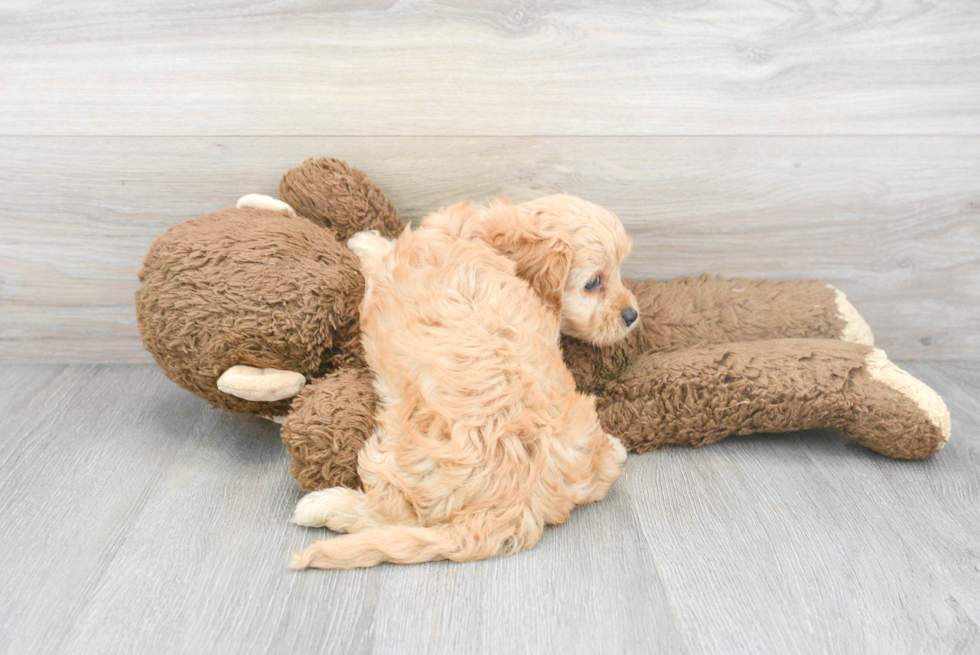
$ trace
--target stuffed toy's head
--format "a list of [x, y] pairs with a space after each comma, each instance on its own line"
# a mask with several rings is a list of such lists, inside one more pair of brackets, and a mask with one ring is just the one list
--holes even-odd
[[362, 363], [358, 324], [358, 307], [364, 291], [357, 258], [343, 245], [351, 233], [372, 228], [394, 237], [403, 226], [396, 209], [362, 172], [334, 159], [309, 160], [282, 178], [280, 195], [298, 211], [296, 215], [264, 209], [225, 209], [172, 226], [152, 244], [139, 275], [141, 285], [136, 295], [137, 318], [144, 345], [171, 380], [216, 406], [230, 411], [262, 416], [282, 416], [288, 412], [292, 399], [264, 402], [245, 400], [218, 390], [217, 381], [224, 371], [236, 365], [297, 371], [311, 381], [337, 369]]

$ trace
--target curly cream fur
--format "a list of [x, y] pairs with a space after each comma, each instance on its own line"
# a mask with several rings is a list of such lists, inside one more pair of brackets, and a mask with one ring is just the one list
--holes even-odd
[[[462, 238], [482, 240], [515, 263], [517, 275], [526, 280], [548, 307], [560, 315], [562, 333], [596, 345], [608, 345], [622, 340], [640, 321], [626, 325], [622, 317], [624, 309], [638, 309], [637, 297], [625, 286], [621, 273], [621, 264], [631, 252], [632, 242], [617, 217], [602, 207], [573, 196], [555, 195], [516, 205], [505, 199], [495, 201], [486, 209], [460, 203], [425, 218], [423, 228], [437, 228]], [[597, 276], [600, 281], [599, 287], [591, 290], [585, 288], [587, 283]]]
[[523, 207], [500, 201], [484, 211], [460, 204], [429, 217], [417, 231], [406, 229], [395, 243], [371, 233], [356, 234], [348, 244], [361, 257], [367, 285], [361, 311], [361, 329], [367, 359], [376, 376], [380, 404], [376, 429], [359, 456], [358, 470], [365, 491], [333, 488], [310, 494], [297, 505], [294, 522], [326, 527], [351, 534], [315, 544], [294, 556], [292, 567], [345, 568], [372, 566], [380, 562], [413, 563], [437, 559], [474, 560], [531, 548], [540, 538], [545, 525], [564, 523], [574, 506], [603, 499], [625, 459], [626, 449], [600, 427], [593, 397], [578, 393], [559, 346], [560, 327], [594, 325], [603, 341], [627, 330], [604, 328], [605, 316], [574, 323], [587, 313], [578, 309], [568, 319], [567, 289], [576, 266], [608, 271], [611, 293], [594, 306], [630, 301], [632, 294], [619, 288], [618, 265], [630, 248], [624, 233], [611, 213], [602, 220], [577, 212]]

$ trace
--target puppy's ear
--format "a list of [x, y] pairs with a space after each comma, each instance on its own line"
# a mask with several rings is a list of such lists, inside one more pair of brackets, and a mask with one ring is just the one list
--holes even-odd
[[515, 263], [517, 275], [527, 281], [547, 306], [560, 316], [562, 309], [562, 299], [565, 285], [570, 272], [572, 260], [572, 247], [556, 221], [543, 213], [517, 206], [505, 199], [493, 203], [482, 219], [483, 238], [492, 247]]

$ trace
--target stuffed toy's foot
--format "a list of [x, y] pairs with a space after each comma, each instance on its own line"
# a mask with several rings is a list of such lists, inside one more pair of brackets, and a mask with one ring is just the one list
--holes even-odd
[[951, 428], [950, 414], [942, 398], [928, 386], [890, 361], [884, 351], [875, 348], [866, 356], [864, 371], [855, 376], [855, 392], [862, 400], [846, 420], [835, 426], [861, 444], [887, 456], [902, 459], [921, 459], [936, 453], [948, 442]]
[[305, 376], [298, 372], [268, 368], [259, 368], [241, 365], [229, 367], [218, 379], [216, 384], [220, 391], [245, 400], [254, 401], [272, 402], [295, 396], [307, 382]]
[[620, 438], [631, 451], [641, 452], [671, 445], [703, 446], [729, 436], [765, 432], [786, 432], [817, 428], [835, 428], [854, 438], [856, 442], [887, 456], [902, 459], [921, 459], [938, 452], [949, 439], [949, 413], [941, 398], [926, 385], [888, 361], [883, 352], [861, 344], [827, 339], [781, 339], [730, 344], [720, 344], [663, 353], [651, 353], [636, 360], [610, 390], [596, 399], [603, 428]]
[[827, 287], [834, 292], [837, 315], [842, 324], [839, 337], [842, 340], [870, 346], [874, 345], [873, 335], [870, 327], [854, 306], [850, 302], [843, 292], [828, 284]]

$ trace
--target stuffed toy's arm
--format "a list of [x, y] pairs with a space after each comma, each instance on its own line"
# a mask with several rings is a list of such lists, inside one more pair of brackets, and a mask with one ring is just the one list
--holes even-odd
[[354, 234], [362, 231], [377, 230], [385, 237], [396, 237], [403, 230], [405, 225], [393, 203], [373, 184], [365, 173], [341, 160], [329, 158], [317, 158], [307, 160], [289, 171], [282, 177], [279, 188], [279, 195], [283, 202], [295, 209], [298, 214], [331, 231], [340, 242], [344, 243]]
[[358, 454], [375, 428], [375, 412], [377, 397], [373, 384], [373, 375], [367, 368], [351, 367], [339, 370], [307, 384], [294, 401], [281, 431], [281, 437], [292, 459], [291, 472], [301, 489], [311, 491], [336, 486], [361, 487], [356, 465]]
[[618, 381], [609, 385], [605, 393], [596, 399], [603, 428], [621, 439], [630, 451], [641, 452], [673, 445], [704, 446], [729, 436], [766, 432], [785, 432], [818, 428], [834, 428], [848, 435], [859, 444], [887, 456], [902, 459], [922, 459], [939, 451], [950, 437], [950, 417], [942, 399], [926, 385], [890, 362], [883, 351], [861, 344], [825, 339], [783, 339], [715, 345], [643, 355], [631, 364]]

